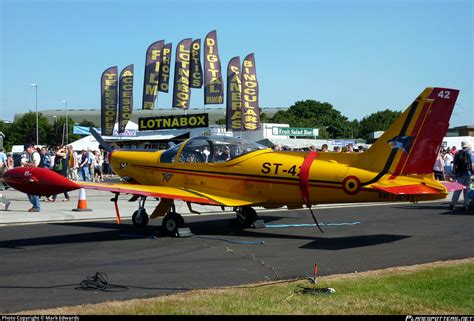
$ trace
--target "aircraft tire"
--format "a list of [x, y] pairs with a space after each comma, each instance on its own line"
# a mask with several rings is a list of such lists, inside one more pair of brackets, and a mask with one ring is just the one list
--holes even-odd
[[135, 211], [132, 216], [132, 222], [135, 227], [143, 227], [147, 226], [149, 219], [148, 214], [147, 214], [145, 209], [139, 209]]
[[239, 208], [237, 211], [237, 220], [240, 224], [241, 226], [246, 227], [250, 226], [257, 218], [257, 212], [251, 207], [244, 206], [244, 207]]
[[176, 236], [177, 234], [177, 229], [183, 227], [184, 225], [184, 221], [183, 217], [179, 214], [171, 212], [167, 214], [166, 214], [162, 221], [162, 229], [165, 234], [171, 236]]

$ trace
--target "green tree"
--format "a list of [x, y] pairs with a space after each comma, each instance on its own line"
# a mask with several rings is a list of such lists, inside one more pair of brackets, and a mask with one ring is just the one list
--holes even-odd
[[[286, 123], [293, 127], [303, 127], [320, 128], [319, 137], [322, 138], [346, 138], [351, 136], [351, 122], [330, 104], [326, 102], [322, 103], [314, 100], [305, 100], [303, 101], [298, 101], [287, 110], [285, 111], [280, 110], [275, 114], [271, 120], [276, 123]], [[354, 130], [352, 134], [354, 137]]]
[[219, 119], [215, 121], [215, 124], [218, 125], [226, 125], [226, 120], [224, 119]]
[[[101, 126], [96, 125], [93, 121], [89, 121], [89, 120], [84, 119], [79, 123], [78, 124], [79, 126], [90, 127], [97, 128]], [[74, 123], [73, 124], [74, 126]]]
[[[50, 132], [48, 136], [48, 146], [57, 146], [62, 145], [66, 143], [65, 139], [66, 139], [65, 135], [66, 125], [65, 127], [66, 122], [66, 118], [63, 116], [56, 118], [52, 126], [52, 130]], [[74, 122], [69, 116], [68, 118], [68, 139], [69, 143], [74, 142], [82, 137], [79, 135], [73, 134], [73, 130]]]
[[360, 122], [360, 138], [368, 139], [369, 133], [376, 131], [385, 131], [395, 120], [397, 118], [401, 115], [401, 111], [394, 111], [388, 109], [374, 113], [373, 113], [368, 116], [364, 117]]
[[[28, 142], [32, 143], [36, 143], [36, 112], [31, 112], [26, 113], [21, 117], [14, 121], [8, 131], [8, 143], [12, 145], [20, 145], [24, 144]], [[52, 130], [52, 126], [48, 122], [47, 118], [41, 113], [38, 113], [38, 122], [39, 144], [42, 145], [49, 145], [48, 139], [48, 135]]]

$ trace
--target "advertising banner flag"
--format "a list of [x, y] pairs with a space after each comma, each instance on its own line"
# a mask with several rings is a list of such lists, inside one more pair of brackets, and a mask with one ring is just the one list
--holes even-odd
[[161, 59], [161, 63], [159, 75], [159, 85], [158, 90], [162, 92], [168, 93], [169, 89], [170, 72], [171, 60], [172, 49], [172, 45], [173, 44], [169, 43], [164, 45], [162, 52]]
[[256, 73], [256, 69], [254, 53], [251, 53], [245, 57], [242, 66], [242, 120], [243, 130], [255, 130], [260, 128], [260, 122], [258, 98], [258, 83]]
[[155, 101], [158, 93], [159, 79], [161, 56], [162, 49], [165, 41], [161, 40], [153, 43], [148, 47], [146, 54], [144, 81], [143, 94], [142, 109], [153, 110], [155, 106]]
[[192, 42], [191, 49], [191, 63], [190, 68], [191, 78], [191, 82], [190, 87], [193, 88], [201, 88], [203, 84], [203, 80], [202, 67], [200, 55], [201, 51], [201, 39], [197, 39]]
[[227, 69], [227, 86], [226, 109], [226, 127], [227, 131], [238, 131], [242, 130], [242, 102], [241, 93], [242, 87], [241, 78], [240, 61], [240, 57], [234, 57], [229, 61]]
[[113, 134], [114, 127], [117, 117], [117, 77], [118, 69], [116, 65], [107, 69], [102, 73], [101, 80], [101, 133], [105, 136], [109, 136]]
[[205, 39], [204, 48], [204, 104], [224, 104], [223, 83], [221, 69], [221, 65], [218, 53], [217, 35], [215, 30], [208, 33]]
[[190, 88], [190, 70], [191, 50], [191, 46], [192, 38], [186, 38], [179, 43], [176, 50], [175, 69], [174, 81], [173, 96], [173, 101], [172, 106], [175, 108], [180, 108], [186, 110], [189, 108], [190, 98], [191, 93]]
[[132, 113], [133, 109], [133, 91], [134, 69], [134, 65], [132, 64], [126, 67], [121, 71], [119, 79], [118, 121], [119, 125], [118, 130], [119, 133], [124, 133], [126, 125], [131, 118]]

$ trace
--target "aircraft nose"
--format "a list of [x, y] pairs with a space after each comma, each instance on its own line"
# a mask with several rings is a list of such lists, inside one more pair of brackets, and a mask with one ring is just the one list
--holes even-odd
[[16, 189], [21, 190], [21, 187], [33, 183], [37, 183], [38, 179], [30, 172], [26, 172], [24, 168], [15, 168], [5, 172], [3, 175], [3, 178], [6, 183], [12, 187]]

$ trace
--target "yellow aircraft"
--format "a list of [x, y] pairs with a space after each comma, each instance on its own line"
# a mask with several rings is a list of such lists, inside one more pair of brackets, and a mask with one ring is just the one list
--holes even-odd
[[[190, 209], [193, 203], [235, 208], [241, 224], [248, 225], [256, 220], [257, 214], [253, 207], [276, 208], [286, 206], [291, 209], [318, 204], [354, 202], [419, 201], [441, 199], [448, 195], [448, 188], [433, 178], [432, 169], [458, 95], [459, 90], [443, 88], [426, 88], [404, 112], [367, 151], [362, 153], [308, 152], [274, 151], [259, 144], [227, 136], [205, 136], [191, 138], [164, 151], [109, 150], [109, 162], [115, 173], [121, 177], [124, 183], [112, 184], [70, 181], [50, 170], [39, 168], [16, 168], [4, 173], [4, 179], [11, 186], [23, 192], [39, 195], [49, 195], [80, 188], [110, 191], [116, 194], [115, 201], [118, 223], [120, 218], [117, 206], [117, 198], [120, 193], [134, 194], [134, 201], [140, 198], [139, 207], [132, 217], [133, 224], [137, 226], [147, 226], [149, 216], [144, 209], [145, 197], [161, 198], [150, 218], [163, 217], [162, 226], [167, 233], [172, 234], [185, 224], [182, 216], [175, 212], [173, 200], [186, 201]], [[101, 138], [95, 131], [93, 133], [100, 142]], [[459, 189], [458, 184], [449, 188]], [[102, 145], [109, 147], [102, 140]]]

